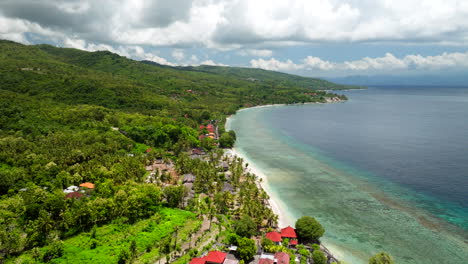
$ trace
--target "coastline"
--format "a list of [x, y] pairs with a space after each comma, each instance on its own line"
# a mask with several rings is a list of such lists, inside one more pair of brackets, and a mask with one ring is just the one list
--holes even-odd
[[[268, 201], [272, 210], [278, 217], [278, 227], [283, 228], [289, 226], [295, 226], [296, 217], [295, 217], [287, 210], [288, 206], [272, 191], [269, 185], [267, 176], [252, 160], [247, 157], [247, 154], [242, 152], [234, 147], [225, 151], [225, 155], [232, 156], [236, 156], [242, 158], [245, 162], [249, 164], [248, 171], [258, 177], [257, 185], [267, 193], [269, 197]], [[321, 248], [337, 259], [342, 260], [345, 255], [343, 250], [340, 250], [338, 246], [332, 243], [328, 243], [322, 240]], [[241, 109], [236, 112], [257, 108], [273, 107], [280, 106], [284, 106], [287, 104], [273, 104], [269, 105], [266, 105], [250, 107]], [[230, 130], [230, 124], [232, 116], [227, 117], [225, 125], [226, 130]], [[316, 102], [304, 103], [307, 104], [317, 104]], [[343, 103], [346, 100], [342, 100]]]

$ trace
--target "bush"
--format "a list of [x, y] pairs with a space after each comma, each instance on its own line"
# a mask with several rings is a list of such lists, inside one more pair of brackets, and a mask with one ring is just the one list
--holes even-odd
[[327, 263], [327, 259], [325, 255], [322, 251], [318, 250], [315, 250], [312, 254], [312, 258], [314, 262], [314, 264], [325, 264]]
[[238, 247], [237, 251], [241, 259], [246, 261], [252, 259], [255, 254], [257, 250], [257, 248], [255, 244], [255, 241], [251, 239], [243, 237], [238, 240]]
[[381, 252], [373, 256], [369, 259], [369, 264], [393, 264], [395, 263], [393, 259], [388, 253], [384, 252]]
[[249, 238], [255, 234], [257, 230], [257, 227], [252, 218], [248, 216], [243, 216], [240, 220], [234, 223], [234, 229], [237, 235], [242, 236], [240, 237], [245, 237]]
[[48, 248], [44, 254], [43, 257], [43, 261], [46, 262], [47, 262], [55, 258], [58, 258], [62, 256], [64, 251], [63, 241], [54, 241]]
[[123, 264], [127, 263], [130, 259], [130, 254], [127, 249], [122, 249], [119, 254], [117, 263], [119, 264]]
[[303, 216], [297, 220], [295, 225], [297, 233], [299, 237], [302, 241], [318, 241], [319, 238], [323, 235], [325, 231], [321, 224], [314, 218], [309, 216]]

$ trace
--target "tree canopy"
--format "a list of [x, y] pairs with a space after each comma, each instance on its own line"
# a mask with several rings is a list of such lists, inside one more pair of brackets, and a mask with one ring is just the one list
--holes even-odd
[[316, 241], [321, 237], [322, 237], [325, 231], [321, 224], [314, 218], [310, 216], [303, 216], [297, 220], [295, 225], [297, 234], [299, 238], [303, 241]]
[[234, 230], [238, 236], [250, 238], [251, 236], [255, 235], [257, 228], [257, 226], [253, 220], [250, 216], [243, 216], [242, 218], [237, 221], [234, 222]]
[[369, 264], [393, 264], [395, 263], [393, 259], [388, 253], [384, 252], [381, 252], [373, 256], [369, 259]]

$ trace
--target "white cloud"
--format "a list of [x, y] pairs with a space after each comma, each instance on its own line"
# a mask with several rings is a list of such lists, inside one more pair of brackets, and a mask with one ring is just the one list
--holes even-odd
[[14, 31], [2, 34], [12, 39], [24, 39], [18, 35], [28, 32], [38, 32], [30, 25], [36, 25], [42, 29], [64, 37], [74, 36], [91, 42], [121, 45], [184, 46], [199, 46], [221, 49], [245, 49], [248, 55], [268, 57], [272, 55], [268, 51], [271, 47], [304, 43], [345, 42], [381, 42], [424, 43], [460, 45], [467, 46], [468, 30], [468, 5], [466, 1], [452, 0], [294, 0], [287, 1], [273, 0], [192, 0], [129, 0], [115, 1], [111, 0], [65, 1], [45, 0], [41, 1], [27, 0], [2, 0], [0, 4], [0, 16], [4, 19], [21, 19], [30, 24], [25, 27], [16, 27]]
[[303, 59], [301, 63], [295, 63], [290, 60], [283, 61], [279, 61], [273, 58], [268, 60], [260, 59], [250, 61], [251, 67], [267, 69], [267, 70], [286, 71], [291, 72], [300, 70], [320, 72], [351, 72], [380, 73], [404, 71], [432, 71], [452, 69], [468, 69], [468, 52], [463, 53], [444, 53], [434, 56], [408, 55], [402, 58], [398, 58], [389, 52], [383, 56], [374, 58], [366, 57], [359, 60], [339, 62], [334, 62], [323, 60], [321, 58], [309, 56]]
[[264, 57], [270, 57], [273, 55], [273, 51], [272, 50], [264, 49], [243, 49], [238, 52], [239, 55], [243, 56], [247, 56]]
[[178, 49], [174, 49], [171, 54], [173, 58], [174, 58], [179, 61], [183, 60], [185, 58], [185, 54], [183, 50]]
[[268, 60], [261, 59], [255, 60], [255, 59], [250, 61], [251, 65], [251, 67], [256, 68], [260, 68], [268, 70], [279, 71], [293, 71], [302, 69], [306, 66], [302, 64], [297, 64], [293, 63], [290, 59], [284, 62], [279, 61], [273, 58], [272, 58]]
[[206, 61], [202, 61], [199, 65], [203, 65], [216, 66], [228, 66], [228, 65], [220, 63], [217, 63], [212, 60], [204, 60]]

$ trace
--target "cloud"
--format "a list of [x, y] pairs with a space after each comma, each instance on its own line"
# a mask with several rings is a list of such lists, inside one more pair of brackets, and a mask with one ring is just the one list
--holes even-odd
[[444, 53], [434, 56], [408, 55], [401, 58], [397, 58], [392, 53], [387, 53], [382, 57], [370, 58], [372, 57], [365, 57], [359, 60], [339, 62], [332, 62], [316, 57], [308, 56], [299, 63], [295, 63], [290, 60], [283, 61], [279, 61], [274, 58], [268, 60], [260, 59], [250, 61], [250, 67], [259, 68], [270, 70], [292, 72], [300, 70], [312, 72], [333, 72], [337, 73], [341, 72], [374, 73], [412, 71], [432, 71], [456, 69], [468, 69], [468, 52], [462, 53], [456, 52], [454, 53]]
[[[56, 0], [2, 0], [0, 4], [0, 16], [12, 20], [16, 19], [28, 23], [37, 25], [60, 36], [71, 36], [92, 42], [112, 45], [197, 46], [221, 49], [269, 50], [273, 47], [312, 43], [357, 42], [379, 43], [384, 42], [466, 45], [468, 36], [468, 5], [467, 1], [451, 0], [325, 0], [293, 0], [289, 1], [269, 0], [192, 0]], [[30, 28], [22, 27], [3, 36], [16, 40], [21, 39], [25, 40], [24, 33], [30, 32]], [[251, 54], [247, 51], [248, 55], [265, 57], [272, 56], [265, 53]]]
[[256, 60], [254, 59], [250, 61], [251, 67], [256, 68], [260, 68], [268, 70], [279, 71], [292, 71], [299, 70], [305, 68], [305, 64], [297, 64], [293, 63], [290, 59], [284, 62], [279, 61], [273, 58], [272, 58], [268, 60], [260, 59]]
[[238, 52], [239, 55], [243, 56], [247, 56], [264, 57], [270, 57], [273, 55], [273, 51], [272, 50], [264, 49], [243, 49]]
[[184, 51], [179, 49], [174, 49], [171, 54], [173, 58], [174, 58], [179, 61], [183, 60], [185, 57]]
[[228, 66], [228, 65], [220, 63], [217, 63], [212, 60], [204, 60], [206, 61], [202, 61], [199, 65], [203, 65], [216, 66]]

